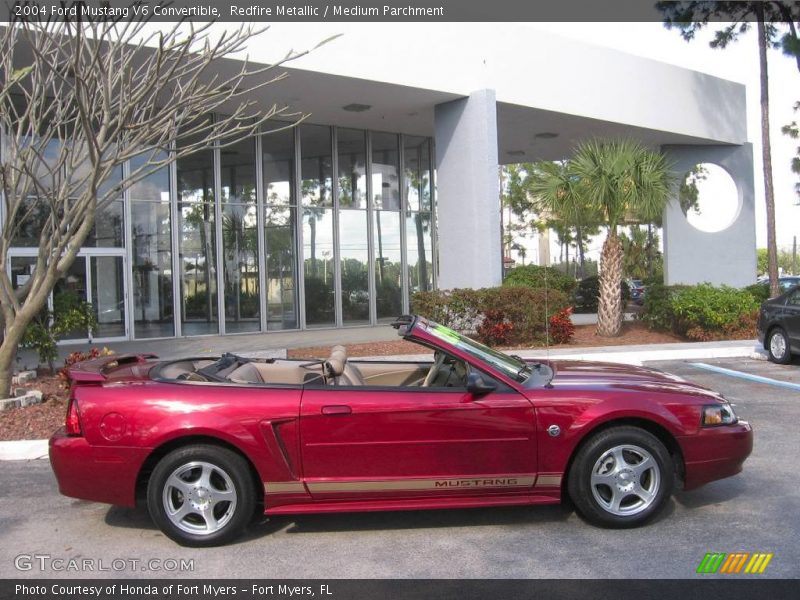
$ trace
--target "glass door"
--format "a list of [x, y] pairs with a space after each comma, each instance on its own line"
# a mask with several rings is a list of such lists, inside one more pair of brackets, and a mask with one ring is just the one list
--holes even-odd
[[[78, 303], [91, 302], [88, 295], [87, 256], [77, 256], [67, 272], [56, 282], [52, 294], [52, 309], [55, 314], [59, 314]], [[70, 330], [59, 337], [59, 341], [89, 341], [89, 330], [81, 327]]]
[[[65, 333], [59, 337], [59, 342], [76, 343], [86, 343], [120, 341], [129, 339], [127, 319], [126, 297], [125, 256], [110, 254], [81, 253], [75, 260], [65, 275], [56, 282], [47, 307], [56, 312], [82, 302], [91, 304], [98, 324], [90, 337], [88, 329], [80, 327]], [[25, 284], [33, 273], [36, 263], [36, 256], [31, 253], [10, 256], [9, 267], [12, 283], [15, 289]]]
[[90, 289], [91, 293], [88, 301], [92, 304], [97, 321], [97, 325], [92, 340], [115, 340], [127, 338], [126, 314], [126, 299], [124, 257], [99, 255], [88, 257], [90, 270]]

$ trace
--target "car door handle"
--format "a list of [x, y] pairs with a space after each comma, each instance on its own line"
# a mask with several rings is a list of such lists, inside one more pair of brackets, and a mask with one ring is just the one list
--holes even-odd
[[344, 405], [331, 405], [327, 406], [323, 406], [320, 412], [324, 415], [347, 415], [352, 413], [351, 407]]

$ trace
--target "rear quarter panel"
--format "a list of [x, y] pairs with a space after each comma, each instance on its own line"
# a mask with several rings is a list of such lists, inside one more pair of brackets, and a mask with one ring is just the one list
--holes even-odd
[[282, 481], [294, 478], [299, 471], [299, 432], [298, 423], [301, 389], [289, 387], [271, 388], [231, 384], [174, 383], [152, 382], [112, 383], [101, 386], [80, 386], [74, 392], [79, 405], [84, 436], [91, 446], [113, 454], [115, 450], [124, 454], [125, 449], [148, 450], [144, 453], [136, 452], [131, 455], [143, 456], [163, 445], [181, 438], [200, 436], [213, 437], [236, 447], [250, 459], [262, 480]]

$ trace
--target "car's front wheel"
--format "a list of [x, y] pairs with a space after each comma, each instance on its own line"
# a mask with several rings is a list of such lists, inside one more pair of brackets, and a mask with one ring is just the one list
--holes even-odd
[[775, 328], [770, 332], [768, 340], [767, 348], [770, 361], [779, 364], [788, 364], [791, 360], [791, 355], [788, 337], [783, 329], [779, 328]]
[[568, 476], [568, 492], [579, 512], [592, 524], [607, 527], [635, 527], [653, 517], [662, 507], [671, 494], [674, 481], [674, 466], [669, 453], [659, 438], [637, 427], [622, 426], [610, 428], [594, 435], [585, 443], [576, 456]]
[[148, 508], [152, 519], [164, 534], [180, 544], [188, 546], [213, 546], [227, 543], [240, 534], [251, 518], [255, 507], [255, 487], [245, 459], [229, 449], [206, 444], [186, 446], [173, 451], [160, 460], [151, 474], [147, 492]]

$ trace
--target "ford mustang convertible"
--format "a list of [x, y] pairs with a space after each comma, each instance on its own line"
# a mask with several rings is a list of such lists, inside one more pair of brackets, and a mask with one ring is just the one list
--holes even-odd
[[587, 522], [606, 527], [633, 527], [657, 515], [677, 484], [687, 490], [740, 472], [752, 448], [752, 431], [720, 394], [657, 370], [616, 364], [523, 359], [498, 352], [418, 315], [402, 317], [393, 323], [402, 337], [434, 351], [432, 360], [420, 362], [349, 360], [341, 345], [321, 360], [256, 359], [234, 355], [161, 361], [151, 354], [104, 357], [78, 364], [70, 370], [71, 388], [65, 426], [50, 439], [50, 459], [63, 495], [130, 507], [143, 499], [155, 523], [168, 537], [184, 545], [212, 546], [233, 540], [259, 511], [267, 515], [352, 511], [427, 509], [557, 503], [568, 496]]

